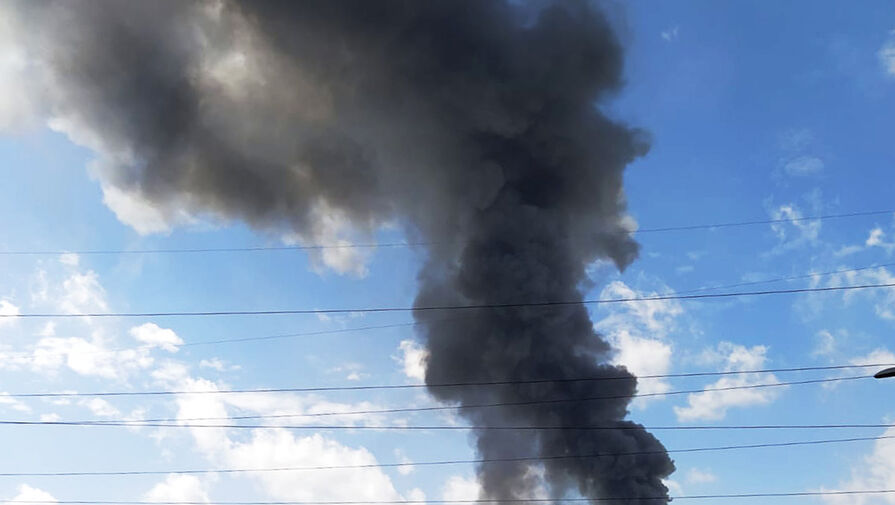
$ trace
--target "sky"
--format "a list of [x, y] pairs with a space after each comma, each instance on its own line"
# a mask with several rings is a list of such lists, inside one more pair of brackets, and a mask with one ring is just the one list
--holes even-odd
[[[590, 265], [586, 299], [638, 297], [796, 276], [802, 279], [740, 286], [731, 289], [787, 289], [895, 282], [895, 243], [895, 213], [814, 221], [802, 217], [892, 209], [895, 115], [895, 5], [886, 1], [847, 2], [631, 2], [607, 6], [625, 50], [624, 89], [597, 105], [609, 116], [649, 131], [652, 149], [624, 172], [628, 211], [641, 229], [756, 220], [783, 220], [775, 224], [635, 234], [641, 254], [622, 274], [609, 262]], [[32, 421], [166, 418], [179, 419], [367, 410], [436, 405], [423, 389], [148, 397], [14, 398], [8, 393], [227, 389], [421, 383], [427, 358], [408, 313], [324, 315], [30, 319], [0, 318], [0, 419]], [[314, 428], [314, 424], [464, 425], [451, 411], [285, 419], [303, 429], [235, 429], [0, 425], [0, 472], [155, 470], [159, 475], [99, 477], [0, 477], [0, 500], [408, 500], [475, 499], [479, 489], [473, 465], [413, 466], [414, 462], [475, 459], [469, 431], [381, 431]], [[166, 254], [5, 254], [0, 261], [0, 313], [68, 313], [411, 306], [417, 291], [417, 273], [426, 256], [422, 247], [382, 247], [358, 250], [218, 252]], [[895, 362], [895, 291], [882, 289], [710, 300], [669, 300], [588, 306], [595, 328], [614, 345], [614, 360], [638, 375]], [[293, 238], [200, 214], [164, 220], [150, 206], [102, 188], [93, 152], [69, 125], [30, 113], [27, 88], [13, 70], [23, 65], [15, 37], [0, 38], [0, 167], [1, 251], [80, 251], [250, 247], [287, 245]], [[887, 439], [793, 447], [674, 453], [676, 449], [895, 435], [895, 428], [843, 430], [654, 431], [671, 453], [677, 468], [666, 483], [672, 495], [895, 489], [895, 443]], [[895, 423], [895, 382], [862, 380], [644, 397], [632, 402], [629, 418], [648, 426]], [[640, 380], [638, 391], [649, 394], [867, 374], [874, 370], [805, 372]], [[408, 462], [402, 467], [297, 472], [176, 474], [173, 469], [259, 468]], [[763, 499], [763, 503], [895, 504], [895, 495]], [[384, 244], [407, 240], [398, 225], [385, 225], [374, 238]], [[808, 274], [871, 267], [833, 275]], [[212, 342], [271, 336], [242, 342]]]

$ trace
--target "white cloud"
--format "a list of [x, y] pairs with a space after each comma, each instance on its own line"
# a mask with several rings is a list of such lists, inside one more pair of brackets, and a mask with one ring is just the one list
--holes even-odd
[[428, 359], [428, 351], [414, 340], [402, 340], [399, 345], [399, 356], [395, 358], [402, 364], [404, 374], [409, 378], [422, 382], [425, 380], [426, 367], [426, 363]]
[[313, 204], [311, 211], [310, 229], [301, 234], [293, 232], [283, 235], [283, 240], [288, 244], [324, 244], [338, 247], [319, 248], [310, 250], [309, 255], [315, 270], [330, 269], [340, 274], [346, 274], [361, 278], [366, 277], [370, 259], [375, 248], [357, 247], [347, 247], [354, 243], [368, 243], [373, 241], [368, 233], [364, 233], [357, 229], [344, 211], [331, 205], [326, 200], [320, 199]]
[[239, 365], [231, 365], [219, 358], [215, 357], [210, 359], [204, 359], [200, 360], [199, 365], [200, 368], [207, 368], [215, 370], [219, 372], [238, 370], [241, 368]]
[[[610, 332], [615, 329], [629, 327], [632, 323], [645, 332], [661, 336], [667, 336], [675, 326], [675, 319], [683, 313], [681, 305], [673, 300], [651, 300], [640, 302], [629, 302], [614, 304], [608, 316], [600, 320], [596, 325], [599, 330]], [[615, 299], [624, 298], [651, 297], [662, 293], [657, 292], [636, 291], [623, 282], [614, 280], [601, 291], [601, 298], [611, 298]]]
[[148, 349], [132, 349], [112, 350], [106, 346], [101, 330], [95, 330], [90, 340], [79, 337], [62, 338], [58, 337], [46, 337], [39, 340], [31, 353], [22, 353], [14, 356], [8, 364], [27, 366], [38, 372], [52, 372], [64, 366], [81, 375], [102, 377], [112, 379], [122, 379], [136, 371], [150, 367], [154, 361]]
[[75, 267], [79, 266], [80, 260], [79, 254], [74, 253], [62, 253], [59, 258], [59, 262], [64, 265]]
[[672, 479], [665, 479], [661, 482], [668, 488], [670, 496], [680, 496], [684, 494], [682, 486], [676, 481]]
[[[865, 289], [842, 292], [842, 300], [846, 306], [857, 299], [861, 299], [870, 301], [877, 316], [885, 320], [895, 320], [895, 290], [889, 289]], [[859, 271], [845, 272], [829, 276], [824, 287], [836, 287], [867, 284], [890, 284], [895, 283], [895, 276], [885, 267]], [[819, 310], [820, 304], [829, 303], [830, 297], [822, 294], [807, 297], [809, 304], [813, 304], [815, 310]], [[822, 285], [820, 277], [812, 278], [812, 287]], [[832, 300], [836, 300], [835, 296]]]
[[[755, 389], [738, 389], [722, 391], [708, 391], [687, 395], [688, 402], [686, 407], [674, 406], [674, 412], [680, 422], [699, 420], [720, 420], [724, 418], [728, 409], [768, 404], [779, 396], [778, 388], [757, 388]], [[765, 366], [767, 349], [765, 346], [754, 346], [750, 348], [722, 341], [716, 348], [707, 350], [702, 354], [706, 362], [723, 366], [723, 371], [731, 371], [761, 369]], [[732, 375], [724, 376], [717, 381], [708, 385], [705, 389], [716, 389], [745, 386], [764, 383], [776, 383], [780, 381], [772, 374], [764, 374]]]
[[786, 160], [783, 166], [784, 173], [793, 176], [803, 176], [816, 175], [823, 172], [825, 164], [821, 159], [815, 156], [807, 155], [803, 155]]
[[9, 396], [9, 393], [4, 392], [0, 392], [0, 406], [5, 406], [13, 410], [21, 412], [29, 412], [32, 410], [28, 406], [21, 401], [16, 398]]
[[[683, 312], [681, 305], [673, 300], [654, 300], [643, 302], [630, 302], [613, 305], [607, 308], [609, 314], [595, 323], [595, 328], [604, 334], [616, 350], [613, 360], [614, 364], [623, 365], [636, 376], [667, 374], [671, 368], [673, 349], [668, 337], [676, 327], [676, 320]], [[601, 291], [601, 298], [619, 299], [657, 296], [659, 292], [639, 292], [620, 281], [613, 281]], [[645, 394], [663, 393], [671, 389], [670, 383], [661, 379], [645, 379], [638, 382], [638, 393]], [[635, 399], [633, 405], [643, 409], [649, 401], [663, 399], [660, 396]]]
[[[281, 429], [260, 429], [237, 435], [229, 431], [194, 428], [189, 430], [199, 452], [211, 462], [222, 467], [232, 466], [262, 468], [316, 466], [377, 465], [377, 458], [364, 447], [351, 447], [319, 433], [305, 436]], [[278, 500], [314, 501], [364, 500], [371, 501], [403, 499], [383, 470], [374, 466], [369, 468], [343, 469], [309, 472], [268, 472], [248, 474], [244, 477], [256, 481], [271, 498]], [[202, 424], [229, 423], [228, 406], [240, 411], [274, 415], [376, 409], [376, 405], [365, 402], [353, 405], [333, 403], [314, 395], [246, 394], [242, 395], [179, 395], [177, 399], [179, 423], [187, 423], [190, 418], [203, 418]], [[360, 415], [359, 416], [295, 417], [289, 423], [317, 423], [350, 425], [355, 423], [372, 424], [383, 421], [382, 416]], [[206, 391], [220, 389], [220, 385], [212, 381], [181, 375], [176, 384], [169, 385], [183, 391]], [[419, 490], [411, 490], [411, 496], [421, 496]]]
[[129, 332], [132, 337], [150, 347], [158, 347], [172, 353], [178, 351], [178, 346], [182, 345], [183, 341], [173, 330], [162, 328], [153, 323], [147, 323], [131, 328]]
[[[20, 314], [20, 308], [8, 300], [2, 299], [0, 302], [0, 316], [16, 316]], [[17, 318], [13, 317], [0, 317], [0, 327], [12, 325], [13, 323], [17, 321]]]
[[37, 488], [34, 488], [26, 484], [21, 484], [18, 489], [18, 494], [10, 500], [3, 503], [8, 504], [19, 502], [33, 502], [54, 503], [58, 501], [54, 496], [47, 492]]
[[679, 30], [679, 26], [676, 25], [660, 32], [661, 38], [667, 42], [668, 42], [678, 39]]
[[352, 362], [347, 362], [327, 370], [331, 373], [345, 373], [345, 379], [351, 381], [358, 381], [369, 376], [369, 375], [363, 372], [363, 364]]
[[889, 37], [887, 40], [877, 53], [880, 63], [887, 74], [891, 76], [895, 76], [895, 29], [889, 32]]
[[467, 477], [456, 475], [449, 477], [442, 489], [442, 499], [446, 501], [473, 501], [478, 499], [481, 493], [481, 487], [475, 476]]
[[794, 128], [782, 132], [779, 136], [779, 147], [787, 153], [797, 153], [805, 151], [815, 143], [815, 135], [811, 130], [804, 128]]
[[836, 338], [829, 330], [821, 330], [816, 335], [817, 344], [816, 345], [812, 352], [812, 356], [816, 357], [825, 356], [829, 356], [833, 354], [836, 348]]
[[[659, 340], [635, 336], [623, 329], [612, 334], [611, 340], [617, 352], [613, 363], [623, 365], [632, 373], [639, 377], [647, 375], [663, 375], [668, 373], [670, 369], [672, 352], [671, 345]], [[637, 390], [639, 394], [654, 394], [668, 392], [671, 388], [670, 384], [662, 379], [649, 378], [638, 381]], [[637, 398], [634, 404], [641, 407], [649, 399], [656, 399], [661, 397]]]
[[408, 475], [413, 472], [415, 468], [412, 463], [413, 463], [401, 449], [395, 449], [394, 453], [396, 458], [402, 465], [397, 468], [398, 473], [402, 475]]
[[169, 474], [164, 481], [157, 484], [149, 491], [145, 495], [145, 501], [174, 502], [179, 502], [181, 501], [205, 503], [210, 502], [205, 487], [200, 479], [193, 475], [187, 475]]
[[[841, 483], [835, 488], [821, 488], [821, 491], [843, 491], [877, 489], [895, 489], [895, 439], [883, 439], [875, 442], [872, 452], [859, 463], [852, 468], [851, 478]], [[895, 496], [845, 495], [847, 496], [823, 496], [826, 502], [835, 505], [864, 505], [886, 503], [895, 504]], [[895, 428], [888, 428], [882, 436], [895, 437]]]
[[90, 399], [85, 399], [80, 401], [78, 404], [89, 409], [93, 415], [101, 417], [120, 417], [121, 414], [119, 410], [112, 405], [107, 401], [101, 398], [94, 398]]
[[890, 255], [895, 248], [895, 242], [887, 242], [885, 239], [886, 234], [881, 228], [877, 227], [872, 229], [865, 243], [866, 247], [879, 247], [885, 250]]
[[61, 310], [66, 313], [100, 312], [108, 309], [105, 292], [99, 281], [99, 276], [92, 270], [82, 273], [76, 272], [63, 281], [61, 297], [58, 302]]
[[704, 470], [697, 468], [691, 468], [688, 472], [686, 477], [688, 482], [692, 484], [700, 484], [713, 483], [717, 481], [717, 476], [709, 470]]
[[56, 422], [60, 420], [61, 420], [61, 416], [59, 414], [55, 413], [48, 413], [44, 414], [41, 414], [39, 418], [41, 422]]
[[785, 204], [771, 210], [770, 215], [772, 220], [782, 220], [782, 222], [770, 224], [771, 228], [778, 238], [779, 243], [771, 253], [778, 253], [805, 245], [812, 245], [817, 243], [822, 224], [821, 220], [805, 220], [803, 214], [799, 208], [793, 204]]
[[883, 348], [878, 348], [863, 356], [856, 357], [851, 359], [849, 363], [856, 365], [868, 365], [877, 364], [886, 365], [890, 364], [895, 365], [895, 354]]
[[[254, 467], [374, 465], [378, 462], [366, 448], [352, 448], [318, 434], [298, 437], [287, 430], [254, 430], [251, 440], [243, 443], [232, 443], [224, 456], [230, 463]], [[368, 500], [373, 501], [402, 499], [387, 475], [379, 468], [362, 468], [356, 469], [329, 470], [291, 473], [269, 472], [254, 475], [269, 495], [280, 500]]]
[[141, 235], [147, 235], [157, 233], [164, 233], [170, 231], [173, 224], [172, 219], [138, 192], [125, 190], [110, 184], [102, 184], [103, 203], [113, 212], [119, 221], [131, 227]]

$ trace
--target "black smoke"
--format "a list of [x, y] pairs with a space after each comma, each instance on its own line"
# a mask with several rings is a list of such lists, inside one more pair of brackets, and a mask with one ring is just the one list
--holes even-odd
[[[28, 45], [39, 63], [45, 97], [55, 125], [101, 153], [93, 170], [108, 195], [123, 194], [152, 206], [164, 220], [186, 213], [242, 220], [262, 230], [288, 230], [307, 242], [326, 236], [326, 216], [351, 225], [356, 235], [368, 236], [385, 222], [400, 222], [410, 234], [432, 244], [419, 278], [418, 306], [581, 300], [588, 263], [607, 258], [623, 269], [636, 257], [637, 247], [624, 220], [623, 168], [648, 149], [643, 134], [601, 114], [600, 103], [621, 87], [622, 50], [605, 17], [589, 3], [569, 1], [535, 3], [474, 0], [209, 1], [205, 2], [71, 0], [13, 4]], [[552, 496], [576, 489], [587, 497], [627, 497], [625, 504], [657, 503], [645, 497], [668, 496], [662, 481], [675, 467], [656, 438], [625, 419], [629, 399], [460, 410], [473, 426], [481, 458], [641, 451], [641, 455], [543, 461], [541, 468]], [[444, 314], [417, 311], [429, 352], [426, 382], [615, 376], [628, 372], [608, 364], [611, 347], [594, 329], [584, 306], [480, 310], [448, 324], [436, 323]], [[633, 380], [542, 383], [491, 388], [432, 388], [439, 400], [463, 404], [629, 395], [637, 388]], [[483, 498], [530, 498], [538, 486], [537, 472], [528, 462], [480, 465]], [[619, 425], [619, 430], [506, 431], [481, 429], [499, 425]]]

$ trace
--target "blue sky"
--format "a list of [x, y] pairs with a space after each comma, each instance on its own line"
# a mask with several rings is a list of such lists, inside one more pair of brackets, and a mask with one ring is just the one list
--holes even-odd
[[[759, 219], [781, 219], [892, 208], [895, 116], [895, 9], [890, 1], [865, 1], [857, 8], [844, 2], [633, 2], [612, 8], [626, 50], [626, 88], [601, 106], [611, 115], [651, 132], [651, 153], [628, 168], [625, 181], [630, 213], [642, 228]], [[0, 392], [242, 388], [312, 385], [418, 383], [425, 355], [409, 326], [229, 344], [185, 345], [202, 341], [409, 323], [408, 314], [328, 316], [18, 320], [0, 320]], [[381, 247], [358, 255], [280, 251], [193, 254], [4, 256], [0, 262], [0, 310], [12, 313], [406, 306], [412, 303], [423, 250]], [[872, 291], [691, 302], [662, 301], [591, 308], [594, 324], [618, 348], [617, 360], [639, 375], [894, 361], [895, 291]], [[14, 38], [5, 37], [2, 48], [0, 165], [4, 175], [0, 190], [0, 250], [62, 250], [233, 247], [282, 244], [279, 234], [255, 232], [242, 224], [193, 215], [161, 224], [151, 210], [106, 195], [89, 168], [96, 155], [23, 105], [28, 89], [14, 71], [22, 65]], [[474, 458], [468, 433], [287, 430], [228, 430], [26, 426], [0, 426], [0, 472], [299, 466]], [[894, 262], [895, 215], [637, 235], [642, 255], [623, 275], [606, 265], [594, 264], [589, 298], [639, 296]], [[0, 499], [211, 500], [463, 499], [476, 497], [475, 473], [470, 465], [273, 474], [0, 479]], [[673, 494], [895, 488], [895, 444], [885, 441], [673, 455], [678, 468], [669, 485]], [[884, 423], [895, 421], [895, 383], [862, 381], [659, 397], [633, 403], [630, 417], [646, 425]], [[382, 392], [117, 399], [21, 400], [0, 396], [0, 419], [43, 420], [198, 417], [317, 412], [433, 404], [422, 390]], [[670, 449], [895, 434], [895, 428], [856, 431], [656, 432]], [[642, 393], [828, 377], [833, 373], [779, 374], [641, 381]], [[852, 273], [765, 285], [768, 289], [894, 282], [894, 269], [882, 267]], [[460, 422], [448, 414], [336, 417], [335, 424]], [[828, 503], [895, 504], [891, 497], [826, 498]], [[404, 239], [396, 229], [384, 229], [376, 238], [384, 243]], [[765, 503], [817, 503], [822, 498], [779, 498]]]

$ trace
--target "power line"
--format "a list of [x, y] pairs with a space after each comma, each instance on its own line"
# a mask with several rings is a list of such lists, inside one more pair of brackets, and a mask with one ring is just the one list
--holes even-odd
[[[146, 254], [216, 253], [280, 251], [299, 251], [337, 249], [360, 249], [417, 247], [441, 244], [445, 242], [425, 241], [411, 242], [399, 241], [397, 242], [320, 244], [269, 246], [179, 248], [121, 249], [50, 250], [14, 250], [0, 251], [0, 256], [28, 256], [69, 254], [90, 255]], [[895, 213], [895, 210], [878, 210], [800, 217], [697, 224], [637, 229], [630, 233], [638, 234], [709, 229], [717, 229], [793, 222], [814, 221], [871, 216]]]
[[[422, 324], [418, 322], [401, 323], [322, 330], [255, 336], [196, 341], [177, 344], [177, 347], [189, 347], [257, 341], [267, 341], [303, 337], [317, 336], [358, 332], [382, 329], [390, 329], [416, 326]], [[112, 354], [121, 352], [149, 350], [159, 347], [155, 344], [132, 347], [123, 347], [93, 351], [71, 352], [41, 352], [41, 357], [54, 356], [87, 355]], [[19, 356], [25, 358], [33, 356], [33, 353], [22, 351], [15, 351], [11, 352], [0, 352], [0, 357]], [[434, 321], [438, 323], [466, 319], [470, 316], [447, 319], [442, 321]]]
[[[267, 335], [229, 338], [188, 342], [178, 345], [178, 347], [188, 347], [236, 343], [279, 340], [303, 337], [358, 332], [381, 329], [387, 329], [419, 326], [421, 322], [408, 322], [383, 325], [374, 325], [358, 327]], [[687, 294], [715, 290], [772, 283], [863, 271], [871, 269], [895, 266], [894, 262], [843, 269], [792, 276], [771, 278], [763, 280], [705, 287], [674, 292], [678, 294]], [[138, 351], [155, 349], [156, 345], [143, 345], [134, 347], [125, 347], [92, 351], [43, 353], [42, 356], [57, 356], [111, 354], [126, 351]], [[12, 356], [31, 357], [32, 353], [20, 351], [18, 352], [4, 352], [0, 354], [7, 357]], [[430, 321], [425, 324], [450, 322], [469, 318], [475, 316], [465, 316], [461, 317], [449, 318], [438, 321]]]
[[220, 417], [190, 418], [169, 418], [126, 420], [101, 420], [69, 421], [69, 423], [88, 423], [103, 424], [109, 422], [163, 423], [170, 422], [182, 423], [200, 421], [267, 419], [300, 418], [311, 418], [335, 416], [388, 414], [403, 413], [414, 413], [453, 410], [466, 410], [470, 409], [512, 406], [536, 406], [618, 399], [653, 397], [712, 392], [811, 384], [849, 380], [869, 377], [862, 376], [858, 377], [822, 379], [776, 383], [697, 389], [624, 395], [521, 401], [441, 406], [359, 410], [349, 411], [337, 411], [291, 414], [252, 415]]
[[117, 500], [113, 501], [93, 500], [14, 500], [18, 504], [41, 504], [50, 505], [54, 504], [73, 505], [410, 505], [443, 504], [508, 503], [560, 503], [601, 502], [641, 500], [681, 500], [792, 497], [829, 496], [843, 496], [891, 494], [895, 493], [895, 489], [876, 490], [809, 491], [785, 492], [761, 492], [753, 493], [664, 496], [609, 497], [574, 498], [551, 497], [547, 498], [517, 498], [497, 499], [451, 500], [370, 500], [352, 501], [348, 500], [332, 501], [137, 501]]
[[874, 284], [770, 290], [704, 294], [673, 294], [642, 297], [632, 297], [608, 299], [593, 299], [562, 301], [453, 305], [441, 305], [410, 307], [371, 307], [349, 308], [312, 309], [235, 310], [164, 312], [115, 312], [93, 313], [36, 313], [0, 314], [0, 318], [64, 318], [87, 317], [167, 317], [232, 316], [289, 315], [308, 315], [346, 313], [426, 312], [431, 311], [482, 309], [492, 309], [610, 304], [634, 302], [681, 300], [718, 299], [741, 297], [822, 292], [834, 292], [895, 287], [895, 283], [880, 283]]
[[755, 281], [742, 282], [722, 285], [717, 285], [674, 292], [677, 294], [685, 294], [701, 292], [720, 289], [725, 289], [774, 283], [787, 281], [807, 279], [818, 277], [823, 277], [840, 274], [858, 272], [878, 268], [895, 267], [895, 262], [891, 262], [844, 269], [840, 269], [822, 272], [815, 272], [790, 276], [771, 278]]
[[397, 248], [435, 245], [439, 242], [394, 242], [374, 243], [317, 244], [301, 245], [266, 246], [230, 247], [172, 248], [128, 249], [98, 249], [76, 250], [20, 250], [0, 251], [0, 256], [34, 256], [72, 254], [85, 255], [150, 254], [210, 253], [247, 252], [282, 251], [299, 251], [337, 249]]
[[0, 425], [27, 426], [92, 426], [188, 428], [253, 429], [337, 430], [422, 431], [461, 431], [473, 429], [480, 430], [532, 431], [537, 430], [553, 431], [560, 430], [585, 431], [626, 431], [631, 430], [668, 431], [786, 430], [831, 429], [884, 429], [895, 428], [895, 424], [875, 423], [805, 424], [723, 425], [688, 425], [680, 426], [670, 425], [646, 426], [621, 424], [613, 425], [600, 425], [502, 426], [412, 425], [284, 425], [262, 424], [249, 425], [245, 424], [210, 424], [140, 423], [136, 421], [115, 422], [18, 421], [10, 420], [0, 421]]
[[[340, 390], [401, 389], [426, 386], [416, 384], [408, 385], [350, 386], [330, 387], [296, 387], [240, 389], [202, 390], [195, 391], [183, 390], [124, 391], [80, 392], [58, 392], [4, 393], [3, 397], [16, 398], [92, 397], [150, 396], [228, 394], [278, 393], [289, 392], [315, 392]], [[748, 389], [834, 382], [871, 378], [872, 375], [851, 376], [769, 383], [687, 390], [600, 397], [597, 399], [618, 399], [693, 393], [698, 392]], [[502, 381], [475, 383], [452, 383], [436, 384], [430, 387], [483, 386], [553, 382], [564, 382], [564, 379], [556, 380], [515, 381]], [[581, 401], [582, 399], [565, 399], [560, 401]], [[571, 381], [594, 380], [592, 379], [571, 379]], [[714, 372], [720, 375], [727, 375], [727, 372]], [[509, 404], [489, 404], [489, 406], [507, 405]], [[867, 365], [856, 365], [857, 369]], [[541, 402], [548, 400], [537, 400]]]
[[343, 465], [329, 465], [294, 467], [201, 469], [169, 470], [96, 471], [27, 472], [0, 472], [0, 477], [67, 477], [90, 476], [130, 476], [176, 474], [245, 473], [340, 470], [378, 468], [394, 468], [420, 466], [439, 466], [469, 464], [581, 459], [658, 454], [671, 454], [726, 451], [771, 448], [821, 445], [895, 439], [895, 435], [880, 436], [765, 443], [658, 450], [652, 450], [574, 455], [491, 458], [467, 459], [396, 463], [382, 463]]
[[893, 210], [879, 210], [877, 211], [869, 211], [811, 216], [792, 218], [784, 218], [720, 223], [710, 224], [703, 224], [676, 226], [653, 228], [646, 228], [638, 230], [634, 233], [648, 233], [680, 231], [750, 226], [755, 225], [810, 221], [817, 220], [824, 220], [879, 215], [895, 213]]

